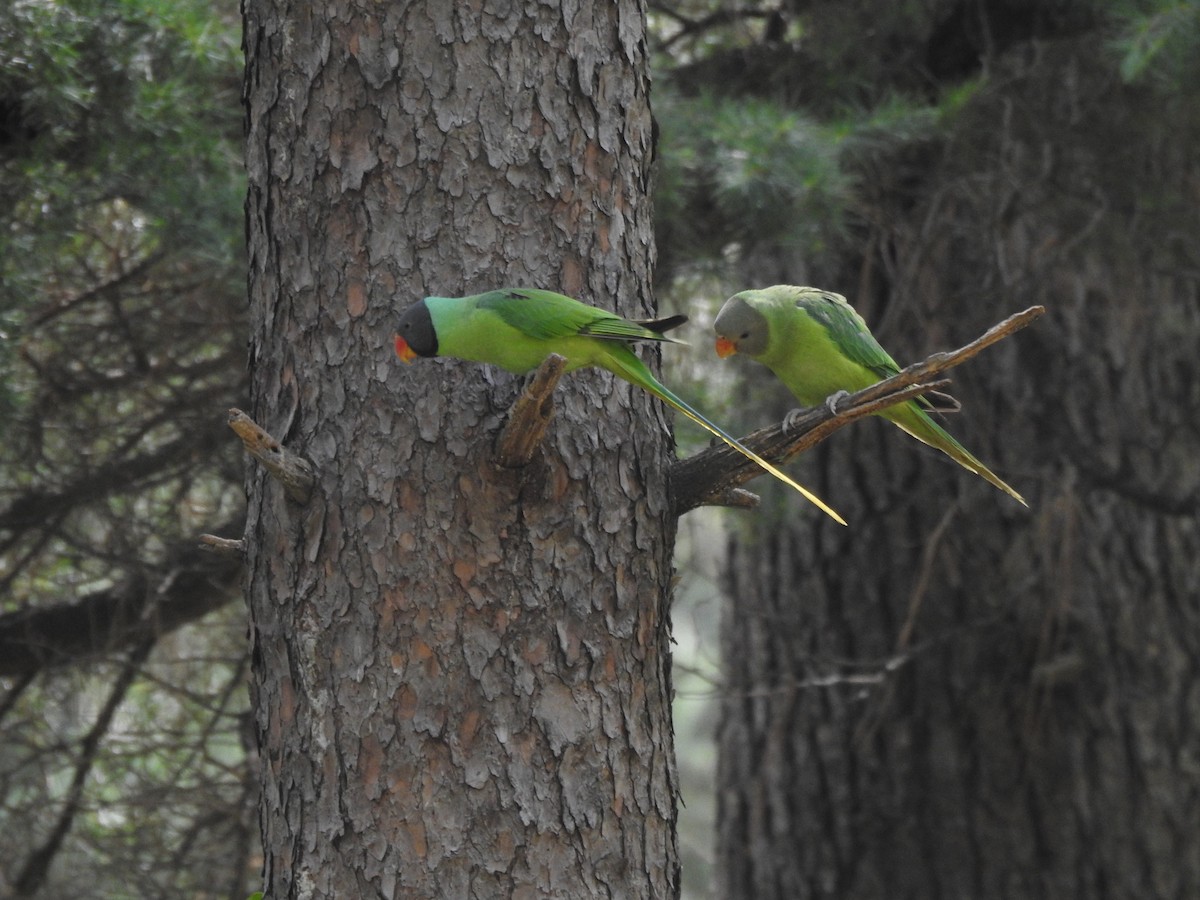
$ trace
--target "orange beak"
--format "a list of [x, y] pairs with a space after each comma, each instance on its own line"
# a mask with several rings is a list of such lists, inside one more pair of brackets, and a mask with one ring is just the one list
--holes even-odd
[[717, 338], [715, 344], [716, 353], [720, 359], [726, 358], [736, 353], [738, 348], [736, 343], [722, 336]]
[[395, 350], [398, 357], [406, 364], [410, 364], [418, 355], [408, 344], [400, 334], [395, 334]]

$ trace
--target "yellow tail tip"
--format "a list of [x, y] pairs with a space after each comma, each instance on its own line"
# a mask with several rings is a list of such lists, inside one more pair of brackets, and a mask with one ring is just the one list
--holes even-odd
[[802, 494], [807, 499], [839, 524], [848, 527], [847, 521], [828, 505], [813, 493], [786, 476], [776, 470], [767, 469], [779, 477]]

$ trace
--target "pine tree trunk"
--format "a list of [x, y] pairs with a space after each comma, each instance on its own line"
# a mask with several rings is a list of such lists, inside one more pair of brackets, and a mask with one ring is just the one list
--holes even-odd
[[[964, 411], [947, 426], [1031, 501], [1030, 512], [879, 420], [855, 425], [823, 444], [806, 479], [848, 518], [848, 530], [789, 510], [732, 538], [722, 649], [727, 681], [720, 735], [719, 896], [733, 898], [1173, 898], [1200, 895], [1200, 812], [1196, 780], [1200, 725], [1197, 501], [1200, 477], [1194, 369], [1200, 298], [1194, 252], [1177, 238], [1200, 227], [1188, 193], [1196, 185], [1195, 114], [1149, 115], [1137, 90], [1114, 91], [1101, 46], [1088, 42], [1017, 60], [970, 107], [937, 172], [923, 173], [924, 194], [878, 212], [886, 230], [870, 246], [891, 248], [889, 278], [870, 253], [825, 287], [843, 287], [902, 363], [964, 343], [1006, 314], [1036, 302], [1050, 308], [1046, 319], [953, 373]], [[1154, 209], [1137, 227], [1105, 210], [1138, 209]], [[1047, 149], [1073, 165], [1046, 168]]]
[[246, 3], [250, 275], [254, 418], [316, 465], [317, 488], [308, 506], [293, 504], [258, 470], [249, 477], [249, 601], [253, 623], [255, 696], [263, 763], [262, 819], [267, 892], [270, 897], [671, 897], [677, 892], [676, 784], [670, 716], [668, 591], [673, 534], [665, 487], [672, 437], [653, 400], [603, 372], [569, 374], [557, 391], [557, 414], [540, 457], [522, 471], [497, 468], [492, 445], [521, 381], [496, 369], [446, 359], [400, 366], [390, 346], [395, 312], [426, 294], [454, 295], [519, 284], [551, 288], [629, 315], [647, 315], [652, 251], [648, 176], [652, 147], [642, 9], [632, 0], [583, 2], [567, 9], [528, 0], [483, 12], [439, 0], [371, 6]]

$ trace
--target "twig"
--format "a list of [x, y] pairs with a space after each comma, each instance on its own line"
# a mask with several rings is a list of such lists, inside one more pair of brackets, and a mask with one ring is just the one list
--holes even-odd
[[[842, 400], [836, 415], [823, 405], [803, 411], [790, 422], [787, 430], [780, 424], [764, 427], [740, 439], [743, 444], [767, 460], [779, 464], [810, 448], [843, 426], [892, 405], [918, 396], [932, 389], [944, 387], [949, 381], [942, 380], [925, 384], [909, 385], [883, 397], [862, 401], [862, 391]], [[724, 444], [715, 444], [704, 451], [672, 465], [669, 473], [674, 513], [678, 516], [702, 505], [728, 506], [724, 499], [732, 490], [764, 473], [763, 469], [736, 450]]]
[[[808, 410], [792, 420], [786, 433], [781, 423], [758, 430], [742, 439], [742, 443], [773, 463], [783, 462], [809, 449], [848, 423], [892, 405], [947, 385], [948, 380], [928, 380], [972, 358], [980, 352], [1031, 323], [1046, 311], [1043, 306], [1034, 306], [995, 325], [977, 339], [955, 351], [935, 353], [923, 361], [907, 367], [897, 374], [857, 392], [842, 400], [836, 413], [821, 405]], [[733, 489], [762, 474], [763, 470], [730, 447], [718, 445], [674, 464], [670, 471], [673, 510], [677, 516], [702, 505], [722, 505], [720, 498]]]
[[271, 476], [281, 483], [289, 498], [302, 505], [309, 501], [315, 480], [313, 466], [309, 461], [289, 450], [256, 423], [240, 409], [231, 408], [228, 415], [228, 424], [238, 435], [248, 452], [263, 465]]
[[81, 741], [72, 779], [59, 806], [58, 814], [44, 841], [30, 853], [12, 883], [18, 896], [31, 896], [37, 893], [47, 878], [50, 868], [75, 820], [84, 809], [84, 789], [90, 774], [100, 758], [99, 753], [100, 742], [108, 732], [117, 711], [132, 686], [155, 643], [154, 639], [147, 639], [132, 650], [113, 686], [108, 698], [91, 727]]
[[199, 548], [204, 551], [212, 553], [222, 557], [242, 559], [245, 554], [244, 542], [239, 539], [229, 539], [210, 534], [200, 534], [198, 540]]
[[732, 487], [710, 495], [705, 505], [709, 505], [730, 508], [752, 509], [757, 507], [762, 500], [757, 494], [739, 487]]
[[865, 389], [854, 396], [861, 397], [862, 402], [881, 396], [899, 387], [917, 383], [967, 361], [977, 355], [983, 350], [1027, 326], [1045, 313], [1045, 307], [1039, 305], [1031, 307], [1004, 320], [991, 328], [978, 338], [957, 350], [933, 354], [924, 361], [911, 365], [894, 376]]
[[557, 354], [550, 354], [537, 369], [532, 379], [513, 405], [509, 419], [496, 441], [496, 463], [506, 468], [518, 468], [528, 465], [532, 460], [543, 438], [553, 416], [554, 408], [553, 392], [565, 369], [567, 359]]
[[773, 10], [744, 9], [740, 10], [721, 10], [693, 20], [682, 15], [672, 8], [670, 4], [653, 4], [652, 8], [674, 20], [681, 28], [669, 37], [659, 42], [657, 49], [663, 51], [668, 50], [677, 42], [712, 29], [747, 19], [768, 19], [777, 13]]

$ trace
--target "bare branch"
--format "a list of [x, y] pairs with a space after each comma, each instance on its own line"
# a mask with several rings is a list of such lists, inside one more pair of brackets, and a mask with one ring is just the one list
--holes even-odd
[[557, 354], [550, 354], [537, 369], [532, 379], [513, 405], [509, 419], [498, 437], [496, 444], [496, 455], [498, 464], [506, 468], [519, 468], [529, 464], [542, 440], [553, 416], [554, 409], [553, 392], [565, 369], [567, 359]]
[[[739, 439], [745, 446], [769, 461], [780, 464], [815, 445], [846, 424], [877, 412], [889, 406], [918, 396], [931, 389], [943, 387], [949, 382], [944, 380], [925, 384], [909, 385], [882, 397], [862, 400], [863, 391], [844, 399], [837, 414], [823, 405], [806, 410], [791, 420], [786, 431], [782, 423], [763, 428]], [[763, 474], [764, 470], [735, 449], [721, 443], [673, 465], [669, 472], [674, 513], [679, 516], [702, 505], [731, 506], [723, 499], [743, 484]]]
[[240, 409], [233, 408], [229, 410], [228, 425], [238, 434], [248, 453], [260, 462], [272, 477], [279, 481], [290, 499], [302, 505], [309, 501], [315, 480], [313, 466], [308, 460], [286, 448]]
[[100, 498], [126, 492], [143, 483], [146, 478], [158, 475], [163, 469], [216, 447], [217, 443], [207, 430], [196, 433], [187, 433], [148, 452], [108, 462], [93, 469], [57, 490], [31, 489], [20, 495], [7, 507], [0, 510], [0, 529], [11, 529], [15, 532], [40, 527], [57, 516], [64, 515], [85, 504]]
[[0, 614], [0, 677], [17, 677], [118, 652], [159, 637], [201, 617], [235, 599], [243, 568], [241, 559], [200, 551], [190, 540], [174, 547], [163, 565], [136, 572], [121, 583], [50, 606], [28, 607]]
[[[742, 443], [773, 463], [783, 462], [809, 449], [848, 423], [892, 405], [947, 385], [947, 380], [931, 380], [941, 373], [970, 359], [983, 350], [1028, 325], [1045, 312], [1043, 306], [1034, 306], [995, 325], [977, 339], [955, 351], [936, 353], [891, 377], [851, 395], [841, 402], [836, 413], [823, 405], [807, 410], [791, 421], [786, 433], [781, 423], [761, 429], [742, 439]], [[725, 505], [721, 500], [729, 491], [762, 474], [763, 470], [732, 448], [721, 444], [672, 465], [670, 475], [674, 513], [681, 515], [701, 505]]]
[[134, 647], [125, 664], [96, 720], [83, 740], [72, 780], [53, 826], [48, 835], [24, 863], [14, 880], [17, 896], [33, 896], [43, 886], [51, 865], [82, 806], [84, 787], [96, 761], [100, 742], [107, 733], [118, 708], [132, 685], [155, 643], [150, 638]]
[[900, 387], [915, 384], [969, 360], [985, 349], [1030, 324], [1045, 313], [1045, 307], [1037, 305], [1011, 316], [991, 328], [977, 339], [957, 350], [933, 354], [924, 361], [911, 365], [892, 377], [861, 391], [856, 396], [863, 402], [874, 399]]
[[681, 14], [668, 3], [651, 4], [651, 9], [670, 18], [679, 26], [679, 30], [667, 38], [659, 42], [658, 48], [661, 52], [668, 50], [675, 44], [683, 40], [701, 35], [710, 30], [750, 19], [769, 19], [778, 14], [775, 10], [743, 9], [718, 10], [696, 19], [691, 19]]
[[245, 553], [244, 541], [237, 539], [229, 539], [210, 534], [201, 534], [198, 539], [198, 545], [200, 549], [214, 554], [228, 558], [244, 559]]
[[757, 507], [761, 501], [760, 497], [752, 492], [738, 487], [734, 487], [709, 495], [704, 505], [718, 506], [729, 508], [735, 508], [752, 509]]

